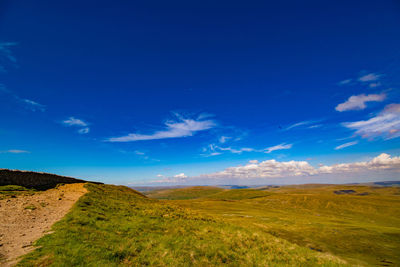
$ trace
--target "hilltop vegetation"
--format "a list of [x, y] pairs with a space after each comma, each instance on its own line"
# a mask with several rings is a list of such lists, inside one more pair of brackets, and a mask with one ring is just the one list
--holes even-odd
[[[194, 210], [206, 215], [217, 216], [234, 225], [246, 227], [253, 227], [303, 247], [322, 252], [328, 252], [356, 265], [373, 265], [396, 266], [400, 265], [400, 201], [400, 187], [395, 187], [300, 185], [302, 186], [288, 186], [277, 188], [226, 190], [210, 195], [198, 196], [198, 189], [191, 199], [172, 201], [176, 205]], [[174, 199], [174, 192], [169, 189], [168, 194], [170, 199]], [[190, 188], [186, 188], [186, 197], [190, 197]]]
[[[148, 198], [130, 188], [119, 186], [87, 184], [88, 193], [80, 198], [68, 215], [53, 226], [54, 233], [45, 236], [36, 243], [37, 249], [24, 257], [18, 266], [141, 266], [145, 265], [156, 266], [220, 266], [224, 264], [231, 266], [337, 266], [346, 265], [343, 261], [327, 253], [321, 253], [302, 247], [270, 234], [268, 230], [253, 224], [243, 225], [221, 216], [198, 212], [184, 206], [191, 203], [179, 200], [186, 205], [178, 205], [178, 201], [161, 201]], [[198, 196], [198, 191], [193, 193]]]
[[59, 184], [80, 183], [85, 183], [86, 181], [79, 179], [68, 177], [47, 173], [42, 173], [27, 171], [0, 169], [0, 186], [16, 185], [27, 188], [32, 189], [41, 190], [45, 190], [53, 188]]

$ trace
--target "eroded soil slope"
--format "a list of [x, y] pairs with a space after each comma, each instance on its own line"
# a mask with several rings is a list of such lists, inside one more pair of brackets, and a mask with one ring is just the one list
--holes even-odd
[[0, 266], [10, 266], [15, 263], [18, 257], [32, 250], [32, 243], [46, 233], [54, 223], [62, 218], [69, 210], [76, 201], [87, 191], [82, 183], [64, 185], [31, 195], [22, 195], [15, 198], [11, 198], [0, 200]]

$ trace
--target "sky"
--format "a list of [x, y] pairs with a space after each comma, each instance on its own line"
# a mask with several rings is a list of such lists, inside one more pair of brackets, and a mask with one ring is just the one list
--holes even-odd
[[0, 1], [0, 168], [46, 172], [115, 184], [134, 185], [344, 183], [392, 180], [400, 180], [400, 3], [396, 1], [92, 1], [6, 1]]

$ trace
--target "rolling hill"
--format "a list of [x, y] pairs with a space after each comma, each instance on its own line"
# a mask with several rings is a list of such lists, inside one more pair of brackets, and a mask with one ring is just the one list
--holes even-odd
[[[400, 188], [362, 185], [302, 185], [240, 189], [232, 189], [201, 186], [178, 188], [158, 189], [141, 193], [130, 188], [121, 186], [85, 183], [87, 193], [80, 197], [65, 217], [53, 225], [51, 233], [44, 236], [34, 243], [36, 249], [22, 257], [17, 266], [215, 266], [394, 266], [400, 265]], [[10, 185], [0, 187], [2, 195], [1, 205], [7, 205], [8, 199], [39, 194], [36, 190]], [[43, 205], [39, 209], [44, 213], [47, 207]]]

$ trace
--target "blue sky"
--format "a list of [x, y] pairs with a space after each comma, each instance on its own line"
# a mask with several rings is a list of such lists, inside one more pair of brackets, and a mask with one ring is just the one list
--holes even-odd
[[400, 179], [400, 4], [396, 1], [287, 1], [280, 3], [273, 1], [144, 1], [1, 1], [0, 13], [0, 168], [42, 171], [118, 184], [222, 184], [227, 183], [250, 184], [271, 184], [320, 182], [344, 182]]

